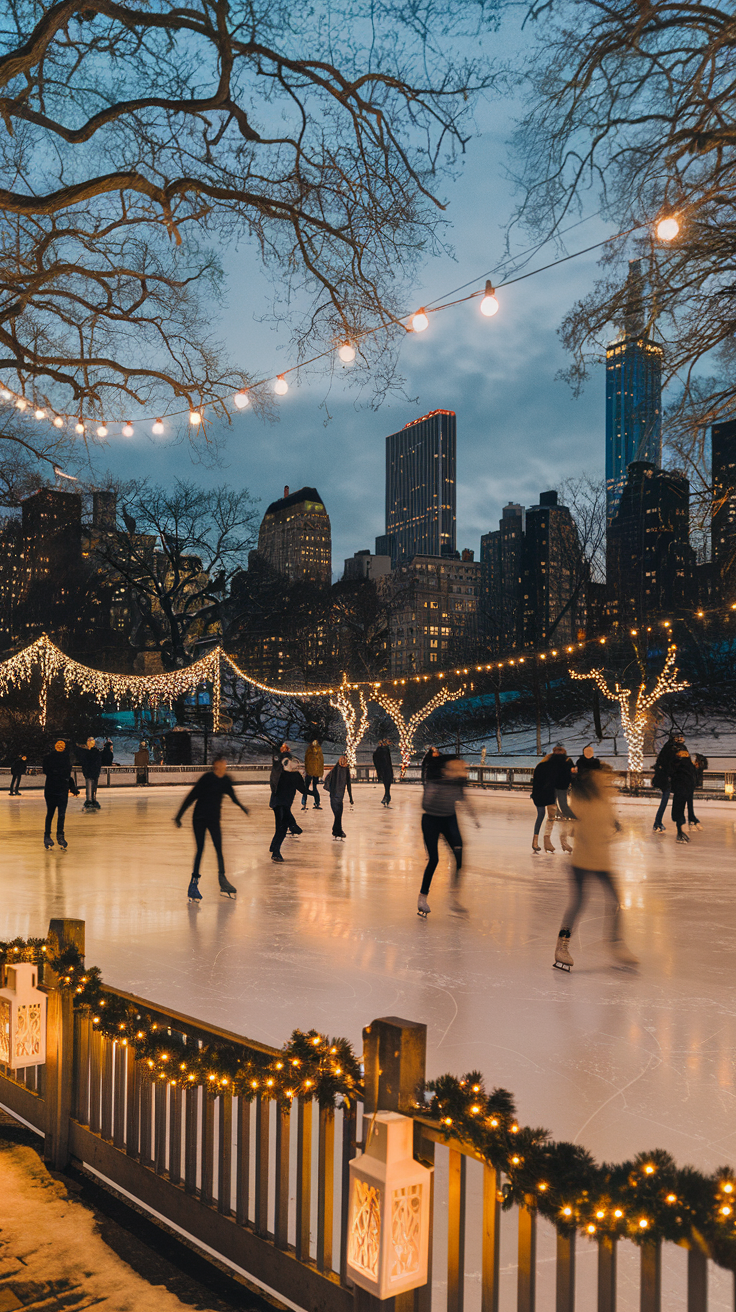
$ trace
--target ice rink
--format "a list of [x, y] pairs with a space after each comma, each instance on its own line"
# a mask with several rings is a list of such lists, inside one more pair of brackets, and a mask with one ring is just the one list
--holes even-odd
[[347, 842], [332, 842], [330, 810], [306, 811], [302, 838], [286, 840], [282, 867], [268, 860], [272, 820], [265, 786], [241, 787], [250, 817], [223, 803], [227, 873], [239, 890], [236, 902], [219, 896], [212, 849], [206, 851], [198, 908], [185, 900], [193, 849], [189, 811], [181, 831], [171, 823], [184, 789], [100, 790], [101, 812], [88, 814], [71, 798], [67, 822], [68, 853], [42, 848], [43, 797], [0, 798], [4, 884], [3, 937], [42, 935], [52, 916], [82, 917], [87, 923], [87, 961], [99, 965], [107, 982], [277, 1046], [298, 1026], [347, 1036], [359, 1047], [363, 1025], [387, 1013], [428, 1023], [430, 1075], [480, 1068], [489, 1082], [514, 1091], [521, 1120], [584, 1144], [600, 1158], [621, 1158], [659, 1146], [704, 1169], [736, 1160], [734, 1057], [736, 1050], [736, 900], [734, 892], [736, 808], [724, 803], [700, 803], [704, 831], [693, 833], [689, 847], [676, 847], [671, 821], [664, 836], [652, 835], [652, 803], [625, 799], [618, 805], [623, 831], [615, 847], [615, 865], [621, 881], [625, 935], [642, 964], [637, 974], [613, 970], [602, 940], [602, 905], [595, 894], [571, 945], [576, 966], [571, 975], [551, 970], [554, 946], [567, 891], [564, 855], [531, 856], [533, 809], [527, 795], [473, 791], [482, 827], [462, 818], [467, 856], [462, 898], [472, 912], [467, 920], [450, 915], [447, 904], [448, 861], [443, 857], [430, 897], [433, 912], [426, 924], [415, 916], [416, 898], [424, 857], [419, 828], [421, 793], [417, 786], [396, 787], [391, 810], [381, 807], [379, 788], [362, 784], [344, 818]]

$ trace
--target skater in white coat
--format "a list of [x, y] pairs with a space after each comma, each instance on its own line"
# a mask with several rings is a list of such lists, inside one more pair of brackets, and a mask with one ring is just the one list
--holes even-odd
[[556, 947], [554, 966], [568, 971], [574, 963], [569, 950], [571, 936], [587, 897], [592, 879], [598, 879], [607, 903], [608, 932], [612, 954], [619, 965], [636, 966], [637, 960], [630, 952], [621, 936], [619, 894], [610, 870], [610, 843], [612, 834], [619, 827], [614, 815], [611, 793], [612, 777], [609, 769], [604, 767], [599, 770], [591, 770], [575, 777], [572, 783], [572, 802], [576, 816], [574, 857], [570, 868], [571, 882], [569, 903], [564, 913]]
[[467, 768], [464, 761], [457, 758], [439, 756], [429, 763], [424, 786], [423, 801], [422, 830], [428, 858], [418, 899], [417, 914], [425, 919], [430, 910], [427, 897], [439, 858], [439, 837], [444, 837], [455, 858], [455, 869], [451, 886], [451, 910], [461, 913], [466, 911], [457, 898], [462, 865], [463, 843], [456, 814], [456, 807], [459, 802], [464, 802], [477, 828], [480, 828], [473, 806], [465, 789], [467, 781]]

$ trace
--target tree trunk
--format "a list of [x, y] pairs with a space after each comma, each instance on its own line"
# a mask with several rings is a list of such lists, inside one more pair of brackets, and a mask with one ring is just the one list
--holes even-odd
[[502, 744], [500, 722], [500, 716], [501, 704], [499, 692], [497, 688], [494, 692], [496, 717], [496, 732], [497, 748], [498, 754], [502, 754]]

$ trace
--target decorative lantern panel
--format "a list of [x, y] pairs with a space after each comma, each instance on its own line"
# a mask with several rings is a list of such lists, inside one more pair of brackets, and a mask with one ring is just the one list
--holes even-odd
[[413, 1121], [395, 1112], [378, 1112], [368, 1131], [369, 1139], [365, 1152], [350, 1162], [350, 1188], [347, 1266], [354, 1284], [383, 1300], [423, 1285], [427, 1282], [431, 1170], [413, 1159]]
[[0, 1062], [12, 1069], [26, 1068], [44, 1064], [46, 1059], [46, 994], [37, 987], [38, 967], [30, 963], [21, 962], [5, 968], [6, 986], [0, 990]]

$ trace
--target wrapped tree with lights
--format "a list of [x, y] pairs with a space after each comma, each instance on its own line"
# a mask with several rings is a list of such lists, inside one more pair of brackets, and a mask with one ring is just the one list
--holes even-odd
[[[368, 728], [368, 698], [364, 689], [356, 685], [349, 684], [344, 674], [342, 685], [330, 698], [330, 704], [339, 711], [345, 725], [346, 741], [345, 755], [351, 772], [355, 770], [357, 762], [357, 749]], [[353, 690], [358, 692], [357, 707], [353, 698]]]
[[396, 726], [399, 734], [399, 745], [401, 757], [401, 777], [403, 778], [410, 763], [414, 748], [415, 735], [418, 728], [440, 706], [460, 698], [466, 689], [463, 685], [454, 691], [446, 687], [441, 688], [426, 704], [415, 711], [407, 720], [402, 712], [403, 699], [398, 700], [380, 691], [375, 692], [374, 699], [390, 717]]
[[613, 691], [609, 686], [603, 669], [598, 667], [584, 674], [570, 669], [570, 677], [575, 680], [593, 680], [601, 693], [610, 701], [619, 703], [621, 723], [629, 754], [628, 769], [635, 773], [642, 773], [644, 766], [644, 738], [652, 709], [661, 698], [668, 694], [676, 693], [688, 687], [688, 682], [678, 680], [678, 671], [675, 663], [677, 650], [675, 643], [670, 643], [664, 665], [651, 689], [647, 689], [646, 670], [642, 669], [639, 687], [636, 691], [615, 681]]

